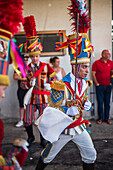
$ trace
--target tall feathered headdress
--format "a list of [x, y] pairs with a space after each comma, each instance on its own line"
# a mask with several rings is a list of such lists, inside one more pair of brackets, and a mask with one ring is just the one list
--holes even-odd
[[32, 16], [28, 16], [24, 18], [24, 20], [23, 24], [27, 39], [27, 49], [30, 56], [31, 56], [35, 54], [40, 54], [43, 48], [41, 43], [40, 42], [39, 37], [37, 35], [36, 26], [34, 16], [30, 15]]
[[26, 75], [25, 68], [26, 70], [26, 68], [23, 57], [21, 55], [19, 50], [16, 46], [13, 40], [13, 35], [17, 33], [20, 29], [20, 23], [23, 22], [22, 10], [22, 6], [23, 4], [22, 0], [4, 0], [0, 0], [0, 84], [9, 85], [8, 69], [9, 63], [14, 62], [16, 69], [18, 66], [24, 78]]
[[77, 16], [79, 13], [79, 22], [78, 20], [79, 26], [79, 33], [87, 33], [88, 29], [89, 31], [90, 25], [90, 19], [88, 10], [86, 5], [86, 1], [84, 0], [71, 0], [71, 5], [68, 7], [69, 13], [71, 17], [73, 29], [74, 32], [78, 31], [77, 30]]
[[[63, 43], [61, 44], [63, 45], [59, 45], [59, 42], [56, 42], [56, 50], [59, 50], [63, 48], [67, 48], [68, 46], [68, 50], [70, 57], [70, 62], [71, 64], [75, 64], [76, 60], [76, 50], [77, 40], [78, 42], [77, 59], [77, 63], [83, 63], [90, 62], [91, 50], [93, 53], [93, 47], [90, 42], [87, 35], [87, 31], [89, 30], [90, 26], [90, 20], [88, 10], [86, 4], [86, 0], [69, 0], [71, 1], [71, 5], [68, 7], [69, 13], [71, 17], [72, 23], [72, 31], [76, 33], [73, 34], [68, 36], [68, 38], [65, 34], [65, 36], [67, 39], [67, 41]], [[78, 40], [77, 37], [77, 23], [78, 25]]]
[[22, 0], [9, 0], [11, 1], [7, 0], [0, 0], [0, 29], [3, 29], [8, 31], [11, 32], [12, 35], [16, 34], [20, 29], [20, 22], [22, 22], [23, 21], [22, 10], [23, 3]]

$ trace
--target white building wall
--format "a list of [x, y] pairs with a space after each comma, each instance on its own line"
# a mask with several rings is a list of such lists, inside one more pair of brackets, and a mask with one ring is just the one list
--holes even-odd
[[[100, 58], [102, 50], [107, 49], [109, 49], [112, 53], [112, 37], [111, 35], [112, 31], [112, 27], [111, 23], [112, 19], [112, 0], [107, 0], [109, 1], [104, 0], [98, 1], [100, 0], [91, 0], [91, 33], [91, 41], [94, 47], [95, 53], [95, 58], [92, 58], [92, 63], [96, 60]], [[113, 108], [112, 95], [111, 97], [111, 108], [110, 117], [113, 117], [113, 111], [112, 113]], [[95, 99], [94, 101], [95, 105], [95, 110], [96, 116], [97, 118], [97, 103]], [[112, 60], [112, 55], [111, 58]], [[94, 88], [95, 90], [95, 87]]]
[[[37, 31], [41, 31], [62, 30], [66, 30], [66, 35], [72, 34], [71, 29], [71, 21], [69, 21], [70, 17], [68, 13], [67, 7], [69, 6], [71, 0], [24, 0], [23, 13], [24, 17], [29, 16], [27, 15], [32, 15], [35, 17], [36, 23]], [[92, 59], [92, 63], [94, 60], [99, 58], [100, 56], [101, 51], [105, 48], [112, 49], [111, 32], [112, 9], [112, 0], [107, 0], [109, 1], [103, 0], [91, 0], [91, 19], [92, 17], [91, 24], [91, 39], [93, 46], [94, 44], [95, 52], [95, 59]], [[13, 69], [10, 65], [9, 74], [11, 82], [11, 83], [10, 87], [7, 87], [6, 92], [6, 99], [5, 97], [0, 105], [1, 110], [0, 115], [0, 116], [11, 117], [15, 118], [19, 117], [19, 107], [16, 93], [17, 89], [17, 81], [13, 80]], [[68, 53], [64, 56], [60, 56], [60, 63], [61, 65], [65, 70], [67, 74], [71, 69]], [[49, 57], [41, 57], [41, 61], [48, 62], [49, 62]], [[93, 101], [93, 97], [91, 95], [90, 98], [92, 102]], [[91, 78], [91, 76], [89, 73], [89, 78]], [[23, 30], [23, 26], [21, 30], [22, 32]], [[93, 89], [90, 90], [93, 91]], [[87, 115], [90, 116], [90, 114]]]

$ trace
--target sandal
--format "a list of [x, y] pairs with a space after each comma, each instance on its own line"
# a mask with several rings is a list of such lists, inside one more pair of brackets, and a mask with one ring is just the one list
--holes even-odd
[[105, 120], [106, 123], [110, 125], [113, 123], [108, 119], [109, 120]]
[[102, 120], [101, 119], [97, 121], [97, 124], [102, 124]]

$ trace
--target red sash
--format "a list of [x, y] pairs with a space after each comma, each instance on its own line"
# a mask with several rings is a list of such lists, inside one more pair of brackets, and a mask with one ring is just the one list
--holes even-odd
[[41, 72], [44, 68], [46, 64], [47, 63], [42, 63], [42, 65], [39, 70], [35, 71], [37, 72], [31, 77], [35, 77], [36, 78]]
[[49, 95], [52, 94], [48, 91], [43, 91], [37, 90], [33, 90], [32, 92], [33, 94], [42, 95]]
[[72, 123], [67, 127], [65, 128], [68, 129], [73, 128], [80, 125], [84, 123], [89, 124], [89, 121], [87, 120], [82, 120], [82, 115], [81, 117], [77, 119], [77, 120]]
[[[34, 90], [32, 92], [33, 94], [42, 95], [49, 95], [52, 94], [48, 91]], [[32, 76], [36, 78], [41, 72], [44, 68], [46, 64], [47, 63], [42, 63], [42, 65], [39, 70], [35, 71], [37, 72]]]

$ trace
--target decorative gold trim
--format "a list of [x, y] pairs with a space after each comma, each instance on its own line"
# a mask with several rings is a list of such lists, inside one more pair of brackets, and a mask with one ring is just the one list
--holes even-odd
[[91, 86], [93, 85], [93, 81], [91, 80], [87, 80], [88, 84], [88, 86], [92, 87]]
[[41, 54], [41, 52], [39, 51], [35, 51], [37, 52], [29, 52], [29, 56], [32, 56], [36, 54]]
[[59, 91], [65, 91], [65, 83], [64, 83], [60, 81], [55, 81], [51, 84], [51, 88]]
[[39, 36], [32, 36], [30, 37], [26, 37], [30, 40], [35, 40], [36, 37], [39, 38]]
[[10, 38], [0, 35], [0, 38], [7, 40], [10, 40]]
[[6, 30], [0, 28], [0, 31], [3, 32], [8, 33], [6, 34], [12, 35], [12, 33]]
[[6, 165], [6, 162], [3, 156], [1, 154], [0, 156], [0, 167]]
[[[77, 64], [84, 63], [90, 63], [90, 58], [86, 57], [84, 58], [80, 58], [82, 59], [77, 58]], [[76, 61], [73, 60], [73, 62], [71, 59], [70, 63], [71, 65], [75, 65]], [[84, 59], [88, 59], [84, 61], [83, 62]]]
[[[74, 34], [69, 35], [69, 39], [71, 40], [77, 38], [77, 34], [76, 33]], [[88, 39], [88, 37], [87, 33], [79, 33], [80, 36], [81, 34], [83, 39], [84, 38]]]
[[9, 76], [5, 75], [0, 75], [0, 85], [4, 85], [9, 86], [10, 85]]
[[51, 78], [57, 74], [54, 72], [50, 75], [48, 76]]

